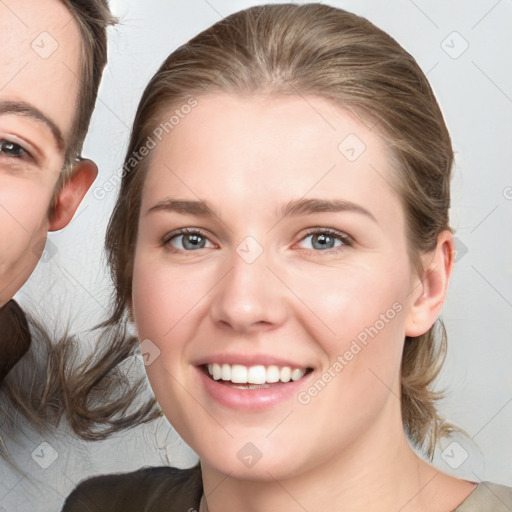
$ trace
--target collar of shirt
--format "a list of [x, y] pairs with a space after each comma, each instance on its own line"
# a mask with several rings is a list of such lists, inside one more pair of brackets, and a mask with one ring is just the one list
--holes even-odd
[[201, 498], [199, 509], [199, 511], [197, 512], [209, 512], [204, 493]]

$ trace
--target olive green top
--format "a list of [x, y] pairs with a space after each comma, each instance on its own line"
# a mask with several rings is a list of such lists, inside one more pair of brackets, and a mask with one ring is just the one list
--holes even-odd
[[512, 512], [512, 488], [488, 482], [483, 482], [478, 484], [476, 488], [453, 512]]
[[[65, 502], [62, 512], [208, 512], [206, 501], [202, 499], [203, 491], [200, 465], [185, 470], [169, 467], [160, 467], [144, 468], [133, 473], [117, 474], [94, 477], [81, 483], [70, 495]], [[486, 482], [481, 482], [475, 489], [453, 512], [512, 512], [512, 488]]]

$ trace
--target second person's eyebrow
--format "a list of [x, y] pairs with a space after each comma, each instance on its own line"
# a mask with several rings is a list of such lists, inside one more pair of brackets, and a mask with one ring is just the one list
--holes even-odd
[[63, 134], [55, 122], [38, 109], [29, 103], [22, 101], [4, 100], [0, 100], [0, 115], [9, 115], [11, 114], [26, 117], [37, 121], [47, 126], [50, 130], [55, 140], [57, 147], [60, 151], [64, 150], [66, 145]]

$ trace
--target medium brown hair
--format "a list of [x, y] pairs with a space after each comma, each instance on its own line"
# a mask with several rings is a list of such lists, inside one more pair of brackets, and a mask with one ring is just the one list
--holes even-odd
[[[436, 248], [437, 236], [444, 230], [449, 230], [450, 182], [453, 153], [449, 134], [441, 112], [428, 81], [416, 62], [394, 39], [365, 19], [336, 8], [317, 4], [280, 4], [254, 7], [231, 15], [198, 35], [169, 56], [147, 86], [137, 111], [126, 159], [124, 175], [118, 200], [107, 231], [106, 244], [117, 296], [112, 322], [121, 321], [126, 313], [126, 306], [131, 296], [134, 253], [144, 177], [149, 165], [150, 156], [133, 165], [130, 159], [152, 134], [164, 114], [191, 96], [198, 98], [207, 91], [240, 94], [312, 95], [322, 97], [372, 123], [389, 147], [395, 169], [393, 184], [403, 203], [407, 225], [407, 235], [411, 260], [421, 276], [424, 272], [419, 266], [419, 255]], [[434, 403], [441, 396], [431, 389], [446, 353], [446, 334], [439, 319], [436, 325], [421, 337], [405, 339], [401, 373], [401, 394], [403, 425], [411, 441], [432, 456], [438, 438], [449, 434], [454, 429], [438, 416]]]

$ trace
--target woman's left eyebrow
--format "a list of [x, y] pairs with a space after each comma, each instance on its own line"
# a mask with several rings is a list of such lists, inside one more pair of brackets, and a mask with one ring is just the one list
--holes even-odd
[[312, 198], [308, 199], [303, 199], [293, 200], [287, 203], [281, 210], [281, 216], [284, 217], [290, 215], [303, 215], [322, 212], [343, 212], [348, 211], [358, 213], [368, 217], [376, 223], [378, 223], [375, 217], [370, 211], [359, 205], [349, 201], [337, 199], [327, 199]]

